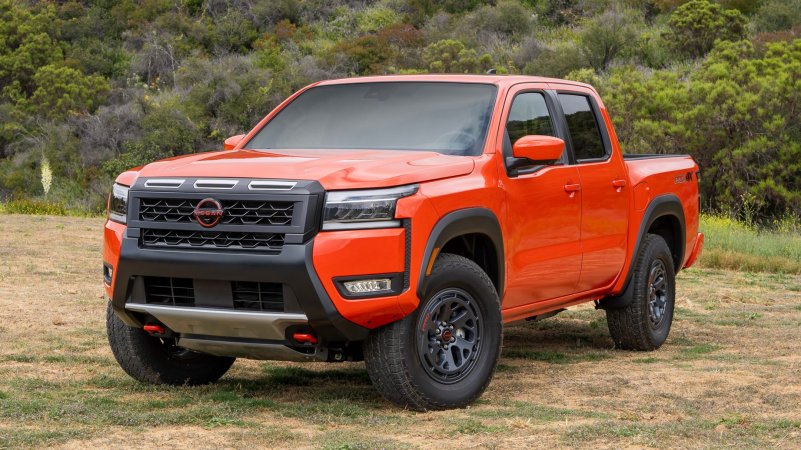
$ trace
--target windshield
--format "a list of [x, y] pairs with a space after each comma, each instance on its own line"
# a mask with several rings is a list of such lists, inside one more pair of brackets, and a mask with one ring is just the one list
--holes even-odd
[[256, 134], [245, 147], [251, 149], [353, 149], [433, 151], [451, 155], [480, 155], [482, 151], [496, 93], [496, 87], [488, 84], [428, 82], [378, 82], [320, 86], [307, 90], [285, 107]]

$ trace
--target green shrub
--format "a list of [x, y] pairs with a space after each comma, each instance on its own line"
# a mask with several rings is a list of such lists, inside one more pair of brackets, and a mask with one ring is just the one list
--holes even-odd
[[641, 29], [645, 28], [639, 11], [631, 10], [618, 11], [611, 9], [591, 19], [586, 22], [580, 35], [580, 45], [582, 54], [589, 65], [599, 71], [606, 70], [612, 61], [635, 44]]
[[761, 7], [754, 18], [754, 22], [758, 30], [764, 32], [773, 32], [790, 29], [797, 26], [801, 25], [801, 0], [768, 0]]
[[368, 33], [375, 32], [383, 28], [388, 27], [401, 21], [401, 17], [398, 13], [391, 9], [383, 6], [374, 6], [368, 8], [356, 15], [356, 21], [358, 30], [363, 33]]
[[424, 49], [423, 54], [423, 59], [431, 72], [438, 73], [484, 73], [493, 66], [492, 57], [488, 54], [478, 55], [474, 49], [467, 49], [462, 42], [450, 39], [436, 42], [431, 44]]
[[747, 18], [736, 9], [725, 10], [719, 5], [708, 0], [691, 0], [678, 8], [670, 15], [668, 39], [678, 51], [688, 56], [695, 58], [701, 57], [711, 50], [717, 40], [736, 41], [746, 37]]
[[555, 77], [563, 77], [571, 72], [585, 67], [585, 60], [578, 45], [571, 40], [556, 40], [547, 42], [537, 57], [526, 64], [523, 69], [523, 73], [529, 75]]

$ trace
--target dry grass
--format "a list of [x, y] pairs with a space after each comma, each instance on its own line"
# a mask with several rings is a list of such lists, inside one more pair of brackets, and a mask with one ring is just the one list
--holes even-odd
[[147, 387], [130, 380], [116, 365], [106, 345], [103, 319], [105, 302], [100, 282], [100, 242], [102, 219], [0, 215], [0, 447], [129, 447], [220, 448], [284, 447], [317, 448], [481, 448], [568, 447], [617, 448], [625, 447], [684, 448], [711, 447], [798, 448], [801, 444], [801, 277], [795, 275], [755, 274], [708, 269], [692, 269], [680, 275], [677, 318], [668, 343], [656, 353], [635, 353], [612, 350], [603, 313], [585, 305], [543, 322], [510, 326], [506, 331], [504, 356], [492, 385], [477, 405], [460, 411], [416, 413], [399, 410], [383, 401], [371, 387], [362, 364], [298, 364], [239, 361], [219, 384], [198, 388]]
[[779, 224], [779, 229], [758, 229], [722, 216], [702, 215], [700, 227], [706, 238], [704, 249], [701, 255], [700, 264], [706, 267], [734, 270], [780, 273], [801, 274], [801, 235], [796, 221], [789, 218]]

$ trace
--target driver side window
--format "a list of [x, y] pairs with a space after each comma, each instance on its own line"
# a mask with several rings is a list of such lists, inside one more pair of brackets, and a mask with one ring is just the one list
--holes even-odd
[[506, 128], [509, 148], [520, 138], [527, 135], [537, 135], [556, 136], [550, 114], [544, 97], [542, 93], [534, 92], [527, 92], [518, 95], [514, 98], [507, 121]]

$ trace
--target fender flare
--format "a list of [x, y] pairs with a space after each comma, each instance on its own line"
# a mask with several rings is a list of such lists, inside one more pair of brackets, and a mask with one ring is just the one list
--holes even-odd
[[632, 276], [641, 244], [647, 232], [656, 220], [665, 216], [674, 216], [679, 222], [679, 231], [680, 241], [674, 263], [677, 273], [682, 264], [686, 248], [686, 225], [683, 207], [678, 197], [674, 194], [664, 194], [654, 198], [647, 207], [643, 216], [635, 243], [629, 256], [631, 263], [628, 269], [623, 289], [620, 294], [603, 298], [598, 302], [596, 309], [619, 309], [628, 306], [633, 298], [633, 285], [631, 281]]
[[472, 207], [451, 212], [440, 218], [431, 231], [427, 240], [419, 273], [417, 296], [422, 299], [425, 291], [427, 278], [426, 274], [429, 262], [436, 249], [441, 249], [449, 240], [462, 235], [474, 233], [486, 235], [492, 242], [496, 253], [498, 273], [498, 284], [497, 288], [499, 296], [503, 294], [505, 281], [505, 260], [503, 240], [500, 224], [495, 214], [488, 209], [479, 207]]

